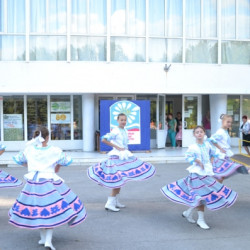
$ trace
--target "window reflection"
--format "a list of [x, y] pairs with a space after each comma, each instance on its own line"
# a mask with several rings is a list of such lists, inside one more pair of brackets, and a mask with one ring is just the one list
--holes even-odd
[[50, 113], [51, 125], [51, 139], [54, 140], [70, 140], [71, 138], [71, 107], [70, 96], [51, 96], [50, 104], [50, 108], [51, 114]]
[[152, 62], [177, 62], [181, 63], [182, 61], [182, 40], [180, 39], [161, 39], [151, 38], [149, 41], [149, 61]]
[[6, 141], [23, 141], [24, 139], [24, 101], [23, 96], [6, 96], [4, 97], [3, 98], [3, 119], [4, 139]]
[[132, 61], [141, 62], [145, 61], [145, 39], [143, 38], [130, 38], [112, 37], [111, 40], [111, 60], [114, 61]]
[[233, 120], [232, 127], [230, 131], [229, 132], [231, 137], [238, 137], [239, 135], [239, 128], [241, 120], [240, 117], [240, 96], [236, 95], [228, 95], [227, 100], [227, 114], [232, 116]]
[[106, 38], [104, 37], [90, 37], [72, 36], [71, 39], [71, 60], [75, 61], [105, 61], [106, 59]]
[[54, 60], [57, 61], [66, 60], [66, 37], [62, 36], [31, 36], [30, 39], [30, 60], [34, 61], [38, 60], [43, 61], [50, 61]]
[[27, 124], [28, 136], [28, 140], [32, 139], [34, 131], [35, 131], [37, 127], [42, 126], [48, 127], [47, 126], [47, 96], [28, 96], [27, 99]]
[[73, 102], [74, 119], [73, 123], [74, 133], [74, 138], [75, 140], [79, 140], [82, 139], [82, 96], [77, 96], [75, 95], [73, 99], [74, 104]]

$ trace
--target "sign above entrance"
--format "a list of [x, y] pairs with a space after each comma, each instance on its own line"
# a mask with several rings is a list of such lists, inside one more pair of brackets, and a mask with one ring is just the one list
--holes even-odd
[[119, 101], [110, 106], [110, 130], [118, 126], [117, 117], [120, 113], [124, 113], [127, 117], [127, 124], [125, 128], [126, 128], [128, 132], [129, 142], [128, 144], [140, 144], [141, 142], [141, 133], [140, 112], [140, 107], [136, 104], [130, 101]]
[[[126, 129], [128, 130], [129, 142], [129, 150], [150, 150], [150, 101], [146, 100], [146, 101], [141, 100], [137, 101], [126, 101], [104, 100], [100, 100], [100, 133], [101, 137], [107, 133], [109, 133], [113, 128], [118, 126], [117, 117], [120, 113], [124, 113], [127, 117], [127, 122]], [[101, 142], [100, 147], [100, 151], [109, 151], [110, 147], [102, 143]]]
[[70, 102], [51, 102], [51, 112], [70, 112], [71, 110], [71, 106]]

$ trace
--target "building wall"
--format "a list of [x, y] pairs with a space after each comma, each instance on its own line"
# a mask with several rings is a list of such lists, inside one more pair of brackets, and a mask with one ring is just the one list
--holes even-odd
[[89, 63], [80, 62], [76, 63], [56, 62], [33, 62], [29, 63], [15, 62], [0, 62], [0, 86], [1, 94], [18, 93], [85, 93], [154, 93], [177, 94], [193, 93], [208, 94], [250, 94], [249, 82], [250, 76], [250, 66], [246, 65], [207, 65], [197, 64], [193, 65], [177, 64], [173, 65], [168, 73], [163, 71], [164, 64], [158, 63]]

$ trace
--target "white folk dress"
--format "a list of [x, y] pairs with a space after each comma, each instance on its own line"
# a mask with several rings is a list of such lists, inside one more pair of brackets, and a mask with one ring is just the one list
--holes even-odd
[[102, 137], [116, 145], [121, 148], [123, 148], [126, 150], [120, 151], [114, 148], [108, 153], [108, 159], [95, 165], [90, 167], [87, 173], [90, 179], [94, 181], [100, 185], [104, 186], [108, 188], [118, 188], [126, 184], [126, 182], [133, 180], [135, 181], [144, 180], [149, 178], [153, 176], [155, 172], [155, 167], [149, 163], [144, 162], [134, 156], [128, 149], [128, 135], [127, 130], [116, 127], [111, 132], [107, 134]]
[[220, 152], [218, 159], [215, 160], [213, 164], [214, 169], [213, 170], [217, 179], [226, 178], [227, 178], [237, 173], [248, 174], [248, 171], [246, 167], [242, 165], [231, 160], [230, 158], [234, 155], [231, 149], [231, 139], [227, 130], [221, 128], [219, 129], [218, 129], [216, 133], [211, 136], [208, 140], [214, 144], [218, 144], [220, 147], [226, 151], [226, 153], [224, 153]]
[[[20, 187], [18, 186], [22, 185], [22, 181], [19, 180], [13, 176], [4, 171], [0, 170], [0, 188], [7, 188]], [[1, 144], [0, 145], [0, 151], [1, 151], [5, 150], [6, 146]]]
[[86, 211], [84, 205], [79, 199], [55, 172], [56, 165], [67, 166], [72, 163], [72, 159], [64, 153], [60, 148], [51, 146], [44, 147], [30, 146], [13, 158], [18, 164], [22, 165], [27, 164], [28, 169], [28, 173], [24, 176], [27, 182], [24, 187], [12, 208], [9, 211], [9, 222], [15, 226], [23, 228], [33, 229], [46, 228], [53, 228], [67, 223], [71, 226], [74, 226], [82, 222], [86, 219]]
[[[162, 193], [171, 201], [191, 207], [196, 207], [200, 205], [204, 205], [210, 210], [215, 210], [220, 209], [224, 207], [229, 207], [235, 203], [237, 197], [237, 193], [220, 183], [216, 181], [213, 177], [213, 168], [211, 164], [211, 157], [217, 157], [216, 151], [207, 141], [202, 144], [194, 144], [190, 146], [186, 153], [186, 160], [193, 165], [187, 168], [189, 175], [185, 178], [176, 181], [165, 186], [161, 189]], [[196, 158], [200, 160], [204, 166], [204, 170], [195, 162]]]

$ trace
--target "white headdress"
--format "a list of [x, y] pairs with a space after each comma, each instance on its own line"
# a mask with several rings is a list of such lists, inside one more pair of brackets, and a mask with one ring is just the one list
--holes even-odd
[[26, 146], [32, 146], [30, 145], [40, 146], [43, 144], [41, 143], [45, 141], [45, 140], [41, 135], [41, 131], [38, 136], [34, 138], [33, 138], [28, 142], [27, 142]]

